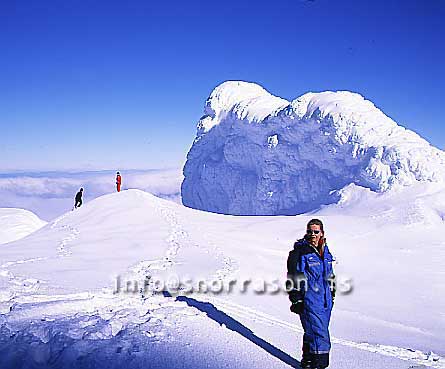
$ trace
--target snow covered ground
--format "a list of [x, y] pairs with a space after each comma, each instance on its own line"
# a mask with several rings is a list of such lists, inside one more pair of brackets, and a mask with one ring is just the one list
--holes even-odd
[[47, 224], [31, 212], [23, 209], [9, 208], [0, 208], [0, 245], [6, 243], [14, 241], [24, 237], [32, 233]]
[[[341, 191], [339, 204], [325, 207], [313, 213], [296, 216], [235, 216], [214, 214], [188, 208], [139, 190], [128, 190], [99, 197], [77, 210], [68, 212], [25, 238], [0, 246], [0, 368], [251, 368], [275, 368], [298, 367], [302, 334], [298, 317], [290, 313], [286, 293], [262, 293], [261, 281], [285, 280], [286, 258], [294, 240], [302, 236], [308, 219], [319, 217], [324, 221], [329, 245], [337, 260], [336, 270], [340, 282], [349, 280], [353, 287], [352, 293], [338, 295], [331, 320], [332, 347], [331, 368], [445, 368], [445, 293], [444, 278], [445, 242], [442, 237], [445, 208], [445, 192], [436, 184], [430, 183], [382, 194], [371, 193], [368, 189], [352, 185]], [[235, 280], [231, 293], [142, 292], [145, 281], [164, 280], [173, 276], [180, 279], [205, 280], [213, 286]], [[250, 278], [252, 282], [243, 293], [241, 282]], [[123, 288], [116, 294], [118, 280]]]

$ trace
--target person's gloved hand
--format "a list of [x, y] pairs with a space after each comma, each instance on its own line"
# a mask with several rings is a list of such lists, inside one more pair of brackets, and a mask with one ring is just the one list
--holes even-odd
[[293, 303], [292, 304], [290, 307], [290, 311], [298, 315], [302, 313], [304, 308], [304, 302], [301, 300], [298, 301]]

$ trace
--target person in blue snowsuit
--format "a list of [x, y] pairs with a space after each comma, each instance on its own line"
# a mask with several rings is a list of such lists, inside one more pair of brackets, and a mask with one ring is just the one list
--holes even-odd
[[291, 284], [288, 289], [289, 297], [292, 304], [289, 310], [299, 315], [303, 329], [304, 329], [301, 366], [304, 368], [321, 369], [329, 366], [329, 354], [331, 346], [329, 331], [329, 325], [335, 294], [335, 277], [332, 264], [335, 259], [330, 252], [326, 241], [323, 223], [317, 219], [313, 219], [308, 222], [305, 237], [295, 242], [294, 247], [290, 252], [287, 262], [288, 280]]

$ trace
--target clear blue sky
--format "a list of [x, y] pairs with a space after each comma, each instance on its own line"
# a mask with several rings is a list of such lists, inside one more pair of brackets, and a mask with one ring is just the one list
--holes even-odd
[[445, 148], [444, 109], [445, 63], [445, 0], [411, 1], [311, 0], [278, 0], [246, 2], [227, 0], [201, 2], [185, 1], [168, 1], [36, 0], [36, 1], [0, 1], [0, 124], [2, 141], [0, 145], [0, 170], [93, 169], [174, 167], [182, 164], [195, 135], [196, 122], [202, 114], [204, 101], [214, 87], [226, 80], [246, 80], [261, 84], [273, 94], [292, 100], [307, 91], [350, 90], [362, 94], [400, 124], [417, 132], [436, 146]]

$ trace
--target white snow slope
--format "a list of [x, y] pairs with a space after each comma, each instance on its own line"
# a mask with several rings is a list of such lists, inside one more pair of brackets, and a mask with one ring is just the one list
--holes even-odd
[[46, 225], [47, 223], [31, 212], [23, 209], [9, 208], [0, 208], [0, 244], [2, 244], [20, 239], [28, 235]]
[[[302, 328], [297, 317], [290, 313], [286, 293], [261, 293], [261, 280], [285, 279], [287, 255], [295, 239], [300, 238], [308, 220], [317, 215], [324, 221], [329, 245], [338, 262], [336, 269], [340, 284], [347, 278], [352, 278], [354, 289], [350, 294], [339, 294], [334, 307], [331, 325], [332, 344], [331, 369], [445, 368], [445, 301], [444, 274], [445, 246], [442, 235], [445, 193], [436, 183], [378, 194], [358, 186], [349, 187], [340, 194], [342, 202], [310, 215], [238, 217], [203, 212], [161, 199], [140, 190], [129, 190], [100, 197], [50, 223], [29, 237], [0, 246], [0, 365], [1, 369], [42, 368], [277, 368], [299, 367]], [[144, 281], [174, 275], [211, 281], [215, 284], [236, 280], [230, 293], [158, 293], [139, 291]], [[137, 289], [132, 282], [130, 292], [113, 293], [118, 275], [123, 286], [129, 281], [140, 281]], [[252, 277], [252, 285], [244, 292], [240, 291], [242, 281]], [[361, 202], [360, 211], [355, 208], [357, 197]]]
[[431, 145], [414, 132], [400, 126], [362, 96], [348, 91], [308, 93], [290, 102], [272, 95], [254, 82], [228, 81], [215, 88], [206, 102], [204, 115], [198, 123], [197, 135], [188, 154], [181, 191], [183, 204], [189, 207], [225, 214], [246, 215], [289, 215], [302, 213], [326, 204], [335, 203], [338, 199], [335, 192], [352, 183], [380, 192], [420, 182], [442, 182], [445, 176], [445, 153]]

